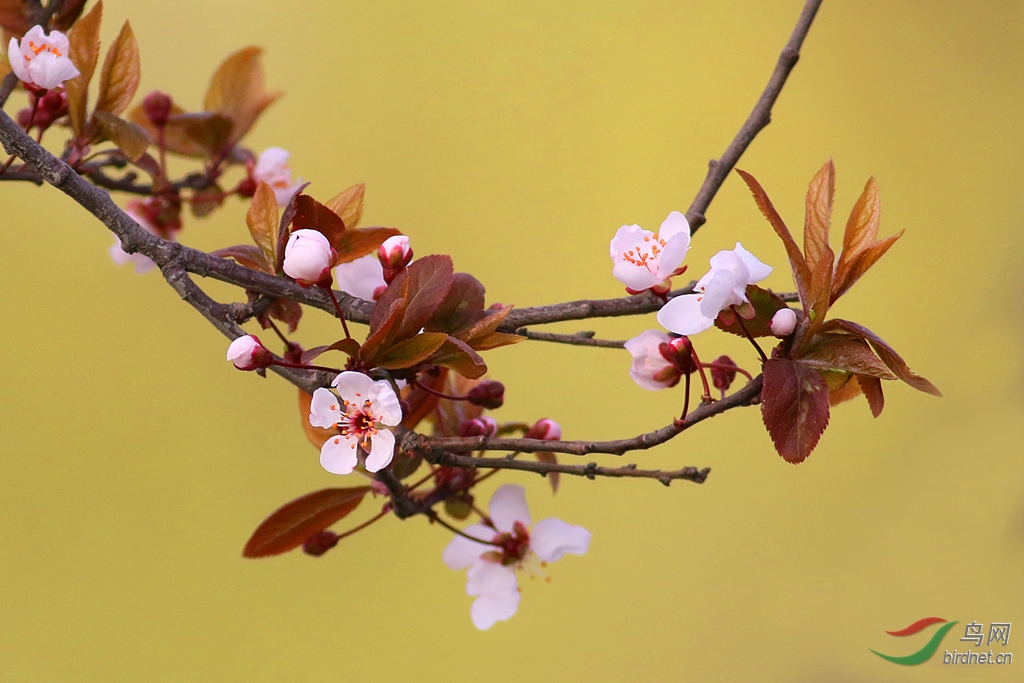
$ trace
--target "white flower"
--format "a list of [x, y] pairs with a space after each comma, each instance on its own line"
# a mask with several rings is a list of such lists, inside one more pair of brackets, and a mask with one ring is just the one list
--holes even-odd
[[677, 365], [669, 360], [662, 351], [662, 346], [667, 344], [666, 350], [677, 358], [682, 351], [689, 355], [689, 349], [676, 347], [686, 347], [688, 343], [683, 344], [681, 339], [671, 337], [663, 332], [656, 330], [647, 330], [625, 343], [625, 348], [633, 358], [630, 369], [630, 376], [640, 387], [653, 391], [673, 387], [680, 381], [682, 373]]
[[383, 273], [383, 266], [376, 254], [370, 254], [349, 262], [337, 265], [334, 270], [334, 276], [339, 289], [355, 297], [368, 301], [375, 301], [387, 288]]
[[377, 254], [385, 273], [385, 280], [389, 282], [403, 269], [410, 263], [413, 257], [409, 237], [402, 235], [397, 235], [386, 239], [378, 249]]
[[227, 350], [226, 360], [231, 361], [235, 367], [241, 370], [252, 370], [263, 367], [267, 367], [267, 361], [270, 356], [269, 352], [255, 335], [243, 335], [232, 341]]
[[[143, 275], [157, 266], [150, 258], [140, 253], [130, 254], [124, 251], [119, 238], [115, 236], [115, 242], [109, 249], [109, 253], [116, 266], [122, 266], [129, 263], [134, 264], [134, 270], [137, 275]], [[150, 221], [142, 207], [142, 202], [130, 201], [126, 205], [125, 212], [145, 230], [151, 234], [168, 239], [173, 239], [173, 231], [168, 231], [166, 235], [162, 235], [155, 225]]]
[[496, 490], [489, 503], [489, 515], [494, 527], [477, 524], [466, 528], [464, 533], [487, 543], [481, 543], [457, 535], [445, 549], [442, 559], [449, 568], [458, 570], [468, 567], [467, 595], [477, 597], [471, 608], [471, 619], [478, 629], [487, 630], [497, 622], [509, 619], [516, 611], [520, 599], [516, 570], [527, 568], [539, 573], [538, 562], [553, 562], [568, 554], [582, 555], [588, 550], [591, 533], [582, 527], [570, 525], [558, 519], [543, 519], [530, 531], [531, 519], [523, 487], [516, 485], [504, 485]]
[[8, 49], [8, 58], [14, 72], [21, 81], [45, 89], [54, 89], [66, 81], [81, 75], [69, 57], [69, 40], [62, 32], [54, 31], [47, 36], [42, 27], [37, 25], [29, 29], [19, 44], [16, 38], [11, 38]]
[[284, 272], [303, 286], [309, 286], [317, 284], [330, 274], [330, 269], [335, 253], [327, 237], [318, 231], [310, 229], [301, 229], [293, 232], [290, 236], [286, 246], [283, 267]]
[[263, 151], [259, 156], [252, 173], [254, 179], [268, 184], [274, 191], [278, 206], [286, 206], [303, 183], [302, 177], [292, 182], [290, 168], [288, 164], [290, 153], [282, 148], [272, 147]]
[[696, 334], [711, 327], [720, 312], [734, 305], [741, 305], [747, 301], [746, 287], [767, 278], [773, 269], [761, 262], [738, 243], [733, 251], [722, 250], [710, 259], [711, 269], [696, 283], [695, 293], [674, 298], [661, 309], [657, 316], [658, 322], [670, 331], [684, 335]]
[[635, 225], [627, 225], [620, 227], [610, 244], [610, 253], [613, 264], [613, 276], [625, 285], [630, 293], [638, 293], [651, 288], [664, 292], [670, 288], [670, 278], [682, 264], [690, 245], [690, 228], [685, 216], [673, 210], [661, 225], [658, 236]]
[[311, 425], [323, 428], [338, 428], [339, 435], [329, 439], [322, 447], [320, 461], [326, 470], [335, 474], [350, 474], [358, 463], [357, 445], [366, 455], [365, 467], [370, 472], [376, 472], [387, 466], [392, 460], [395, 442], [394, 433], [384, 428], [398, 425], [403, 417], [398, 398], [387, 381], [375, 381], [362, 373], [347, 371], [339, 374], [332, 383], [340, 395], [340, 399], [328, 389], [320, 388], [313, 393], [309, 418]]
[[774, 336], [781, 338], [785, 337], [792, 333], [796, 326], [797, 320], [796, 313], [790, 308], [786, 307], [779, 310], [775, 313], [769, 325], [771, 331]]

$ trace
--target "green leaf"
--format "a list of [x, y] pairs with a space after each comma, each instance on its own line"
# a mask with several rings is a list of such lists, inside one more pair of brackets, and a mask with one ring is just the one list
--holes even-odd
[[254, 558], [278, 555], [300, 546], [308, 539], [346, 516], [356, 509], [371, 488], [366, 486], [350, 488], [330, 488], [310, 493], [286, 504], [275, 511], [257, 528], [243, 550], [243, 557]]
[[761, 399], [762, 419], [779, 454], [788, 462], [796, 464], [804, 461], [813, 450], [828, 424], [829, 418], [829, 403], [828, 388], [824, 379], [816, 370], [793, 361], [779, 358], [768, 360], [764, 365]]

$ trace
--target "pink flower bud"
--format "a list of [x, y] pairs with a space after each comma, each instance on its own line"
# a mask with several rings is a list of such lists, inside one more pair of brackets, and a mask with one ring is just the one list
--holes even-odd
[[716, 367], [711, 367], [711, 373], [713, 384], [716, 388], [723, 392], [729, 389], [737, 374], [735, 362], [728, 355], [722, 355], [714, 361]]
[[247, 177], [239, 182], [236, 191], [240, 196], [250, 198], [254, 196], [258, 186], [257, 181], [251, 177]]
[[378, 249], [377, 256], [382, 266], [385, 282], [389, 284], [411, 261], [413, 257], [413, 252], [410, 247], [409, 237], [401, 235], [388, 238]]
[[674, 367], [680, 374], [685, 375], [692, 373], [696, 368], [693, 358], [692, 344], [688, 338], [684, 336], [682, 337], [674, 338], [667, 342], [661, 343], [658, 348], [660, 355]]
[[329, 550], [336, 546], [339, 540], [339, 536], [330, 530], [323, 530], [305, 541], [303, 544], [303, 552], [311, 556], [320, 557]]
[[553, 420], [545, 418], [537, 421], [526, 433], [525, 438], [548, 440], [560, 440], [562, 432], [559, 424]]
[[305, 287], [325, 284], [329, 286], [331, 279], [330, 266], [336, 254], [326, 236], [316, 230], [302, 229], [293, 232], [287, 242], [283, 267], [285, 273]]
[[142, 103], [143, 109], [150, 121], [155, 126], [159, 128], [165, 126], [173, 106], [172, 97], [161, 91], [153, 91], [144, 98]]
[[788, 336], [794, 331], [797, 321], [796, 313], [791, 309], [787, 307], [777, 311], [770, 322], [770, 329], [773, 335], [780, 338]]
[[269, 367], [274, 357], [262, 344], [258, 338], [252, 335], [244, 335], [234, 340], [229, 346], [226, 355], [226, 360], [231, 361], [237, 369], [248, 371]]
[[467, 395], [468, 400], [471, 404], [492, 410], [499, 408], [503, 405], [504, 395], [504, 386], [501, 382], [495, 381], [486, 381], [479, 384], [469, 391]]
[[480, 417], [463, 421], [458, 430], [458, 435], [463, 437], [484, 436], [490, 438], [496, 436], [498, 429], [498, 423], [494, 418], [488, 417]]

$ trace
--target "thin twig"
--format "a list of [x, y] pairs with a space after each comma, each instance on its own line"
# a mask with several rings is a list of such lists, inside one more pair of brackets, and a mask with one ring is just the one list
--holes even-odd
[[625, 341], [619, 340], [607, 340], [595, 338], [595, 331], [582, 331], [572, 334], [564, 334], [536, 332], [520, 327], [515, 333], [528, 339], [580, 346], [586, 346], [606, 348], [624, 348]]
[[573, 465], [501, 458], [482, 458], [443, 452], [433, 452], [434, 464], [451, 467], [468, 467], [488, 468], [496, 470], [507, 469], [537, 473], [545, 476], [550, 473], [557, 473], [585, 477], [592, 480], [598, 477], [623, 478], [641, 478], [654, 479], [668, 486], [673, 480], [686, 480], [702, 484], [710, 473], [710, 468], [686, 467], [675, 471], [637, 469], [635, 464], [614, 468], [602, 467], [593, 462], [583, 465]]
[[706, 178], [686, 214], [693, 234], [706, 222], [705, 212], [728, 175], [757, 134], [770, 123], [772, 108], [800, 56], [800, 50], [822, 0], [807, 0], [790, 37], [779, 57], [768, 83], [747, 119], [720, 159], [710, 161]]

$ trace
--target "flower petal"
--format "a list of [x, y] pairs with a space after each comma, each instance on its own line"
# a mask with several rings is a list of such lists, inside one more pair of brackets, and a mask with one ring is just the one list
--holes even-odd
[[395, 439], [394, 434], [388, 430], [382, 429], [371, 436], [371, 449], [366, 458], [365, 465], [368, 472], [376, 472], [384, 468], [391, 462], [394, 453]]
[[633, 249], [638, 248], [642, 246], [644, 237], [653, 237], [653, 233], [642, 229], [639, 225], [624, 225], [619, 228], [610, 243], [610, 255], [613, 261], [618, 261], [622, 255]]
[[368, 392], [368, 396], [373, 403], [373, 411], [383, 424], [389, 426], [396, 426], [402, 421], [402, 411], [399, 399], [389, 383], [383, 380], [378, 380]]
[[474, 596], [498, 593], [517, 588], [516, 574], [511, 568], [497, 563], [484, 560], [477, 560], [471, 566], [467, 574], [468, 579], [466, 590], [468, 595]]
[[[471, 565], [484, 553], [494, 549], [494, 546], [476, 542], [465, 537], [456, 535], [444, 550], [442, 557], [443, 562], [450, 568], [454, 570], [460, 570]], [[463, 529], [465, 534], [477, 538], [489, 540], [493, 539], [496, 534], [495, 529], [478, 524]]]
[[31, 76], [25, 64], [25, 61], [19, 46], [17, 39], [12, 37], [9, 44], [7, 55], [12, 69], [21, 81], [27, 82], [31, 82]]
[[661, 375], [666, 369], [673, 367], [662, 355], [659, 350], [660, 344], [670, 342], [672, 338], [663, 332], [656, 330], [646, 330], [636, 337], [627, 341], [624, 346], [633, 358], [630, 370], [630, 376], [642, 388], [654, 391], [666, 388], [675, 384], [672, 380], [678, 378], [678, 372], [666, 381], [659, 381], [654, 378]]
[[498, 621], [505, 621], [512, 617], [517, 610], [520, 598], [520, 592], [516, 589], [499, 593], [480, 596], [474, 602], [471, 608], [471, 618], [475, 627], [481, 630], [488, 630]]
[[[734, 305], [740, 305], [747, 300], [745, 292], [746, 284], [744, 276], [728, 269], [717, 270], [707, 285], [700, 302], [700, 310], [702, 315], [710, 319], [714, 320], [722, 310]], [[746, 271], [745, 265], [741, 270]]]
[[320, 463], [324, 469], [334, 474], [345, 475], [351, 473], [358, 463], [356, 448], [357, 440], [336, 435], [325, 442], [321, 450]]
[[650, 288], [662, 282], [662, 278], [644, 267], [638, 266], [626, 261], [619, 261], [613, 267], [612, 275], [628, 288], [634, 291], [639, 292]]
[[387, 284], [383, 276], [383, 267], [376, 253], [372, 253], [349, 262], [338, 265], [334, 270], [334, 275], [337, 286], [343, 291], [358, 298], [368, 301], [374, 301], [374, 294], [380, 288], [386, 288]]
[[689, 245], [690, 233], [690, 227], [686, 218], [683, 214], [677, 211], [672, 211], [661, 225], [659, 231], [659, 240], [667, 241], [679, 234], [685, 234], [687, 246]]
[[550, 518], [538, 522], [531, 533], [530, 547], [542, 561], [551, 562], [558, 560], [566, 553], [580, 555], [585, 554], [589, 546], [591, 535], [588, 530], [580, 526], [571, 525], [559, 519]]
[[741, 243], [737, 242], [734, 251], [745, 264], [749, 272], [749, 276], [747, 280], [746, 284], [754, 284], [766, 278], [773, 272], [773, 268], [765, 264], [759, 260], [743, 247]]
[[515, 522], [519, 522], [528, 528], [531, 523], [531, 517], [525, 495], [525, 489], [520, 485], [506, 484], [498, 488], [491, 497], [489, 504], [489, 514], [496, 528], [502, 532], [511, 532]]
[[665, 247], [659, 257], [658, 264], [658, 276], [663, 279], [670, 277], [675, 270], [680, 267], [689, 249], [690, 238], [688, 233], [678, 233], [667, 240]]
[[336, 376], [332, 383], [342, 398], [350, 403], [361, 405], [370, 397], [370, 392], [374, 389], [376, 382], [371, 378], [363, 373], [351, 371], [345, 371]]
[[309, 420], [312, 427], [331, 428], [341, 421], [343, 413], [340, 408], [341, 402], [332, 392], [324, 388], [317, 388], [314, 393], [311, 402]]
[[692, 294], [675, 297], [659, 310], [657, 317], [658, 322], [667, 329], [678, 334], [691, 335], [704, 331], [713, 325], [714, 320], [708, 318], [701, 313], [701, 305], [698, 294]]

